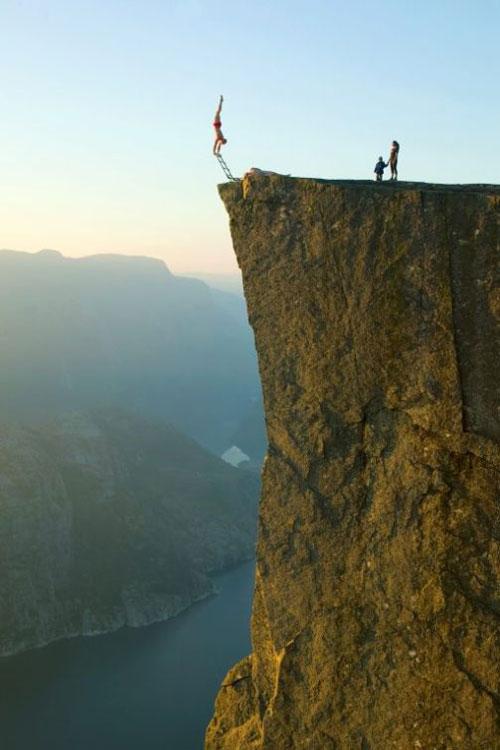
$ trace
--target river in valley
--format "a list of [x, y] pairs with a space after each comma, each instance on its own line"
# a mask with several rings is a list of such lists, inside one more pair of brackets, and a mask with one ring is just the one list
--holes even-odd
[[125, 628], [115, 633], [98, 637], [70, 639], [12, 657], [0, 659], [0, 750], [202, 750], [205, 727], [212, 715], [214, 699], [221, 681], [229, 667], [250, 652], [249, 623], [255, 563], [251, 562], [216, 577], [220, 594], [195, 605], [175, 619], [140, 629]]

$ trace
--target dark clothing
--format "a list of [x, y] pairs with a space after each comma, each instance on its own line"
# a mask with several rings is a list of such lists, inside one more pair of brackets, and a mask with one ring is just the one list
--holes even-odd
[[384, 170], [388, 165], [382, 161], [377, 161], [374, 171], [378, 178], [382, 178]]

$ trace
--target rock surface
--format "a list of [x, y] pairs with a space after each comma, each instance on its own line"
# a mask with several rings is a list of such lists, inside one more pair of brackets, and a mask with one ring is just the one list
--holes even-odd
[[252, 623], [253, 653], [230, 672], [221, 688], [206, 739], [206, 750], [415, 750], [498, 750], [500, 746], [499, 624], [500, 522], [500, 291], [498, 229], [500, 187], [342, 182], [270, 177], [221, 186], [220, 192], [229, 213], [234, 247], [242, 270], [250, 320], [255, 332], [269, 440], [260, 508], [257, 574]]
[[169, 618], [196, 601], [215, 592], [208, 574], [253, 557], [258, 483], [256, 475], [230, 467], [173, 428], [114, 410], [70, 414], [40, 428], [0, 430], [0, 657], [64, 637], [112, 631], [124, 625], [139, 626]]

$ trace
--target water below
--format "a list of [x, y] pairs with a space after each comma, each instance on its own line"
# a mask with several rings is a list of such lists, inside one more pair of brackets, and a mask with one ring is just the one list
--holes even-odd
[[204, 730], [212, 714], [214, 699], [221, 681], [230, 666], [250, 652], [249, 622], [255, 563], [250, 562], [217, 577], [220, 594], [197, 604], [173, 620], [139, 629], [123, 629], [115, 633], [97, 637], [66, 640], [12, 657], [0, 659], [0, 749], [8, 750], [202, 750]]

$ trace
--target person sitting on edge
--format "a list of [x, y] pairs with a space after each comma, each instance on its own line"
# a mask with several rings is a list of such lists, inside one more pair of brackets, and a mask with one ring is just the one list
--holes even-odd
[[376, 181], [378, 182], [383, 180], [383, 176], [384, 170], [388, 165], [388, 164], [384, 162], [382, 156], [380, 156], [376, 164], [374, 170], [375, 175], [376, 173]]
[[391, 180], [398, 180], [398, 172], [397, 168], [398, 160], [398, 156], [400, 147], [397, 141], [393, 140], [388, 161], [391, 171]]
[[227, 143], [227, 141], [224, 136], [221, 130], [221, 113], [223, 100], [223, 96], [221, 94], [220, 97], [219, 104], [215, 114], [214, 119], [213, 126], [215, 130], [215, 139], [213, 149], [213, 153], [216, 155], [220, 153], [221, 146]]

